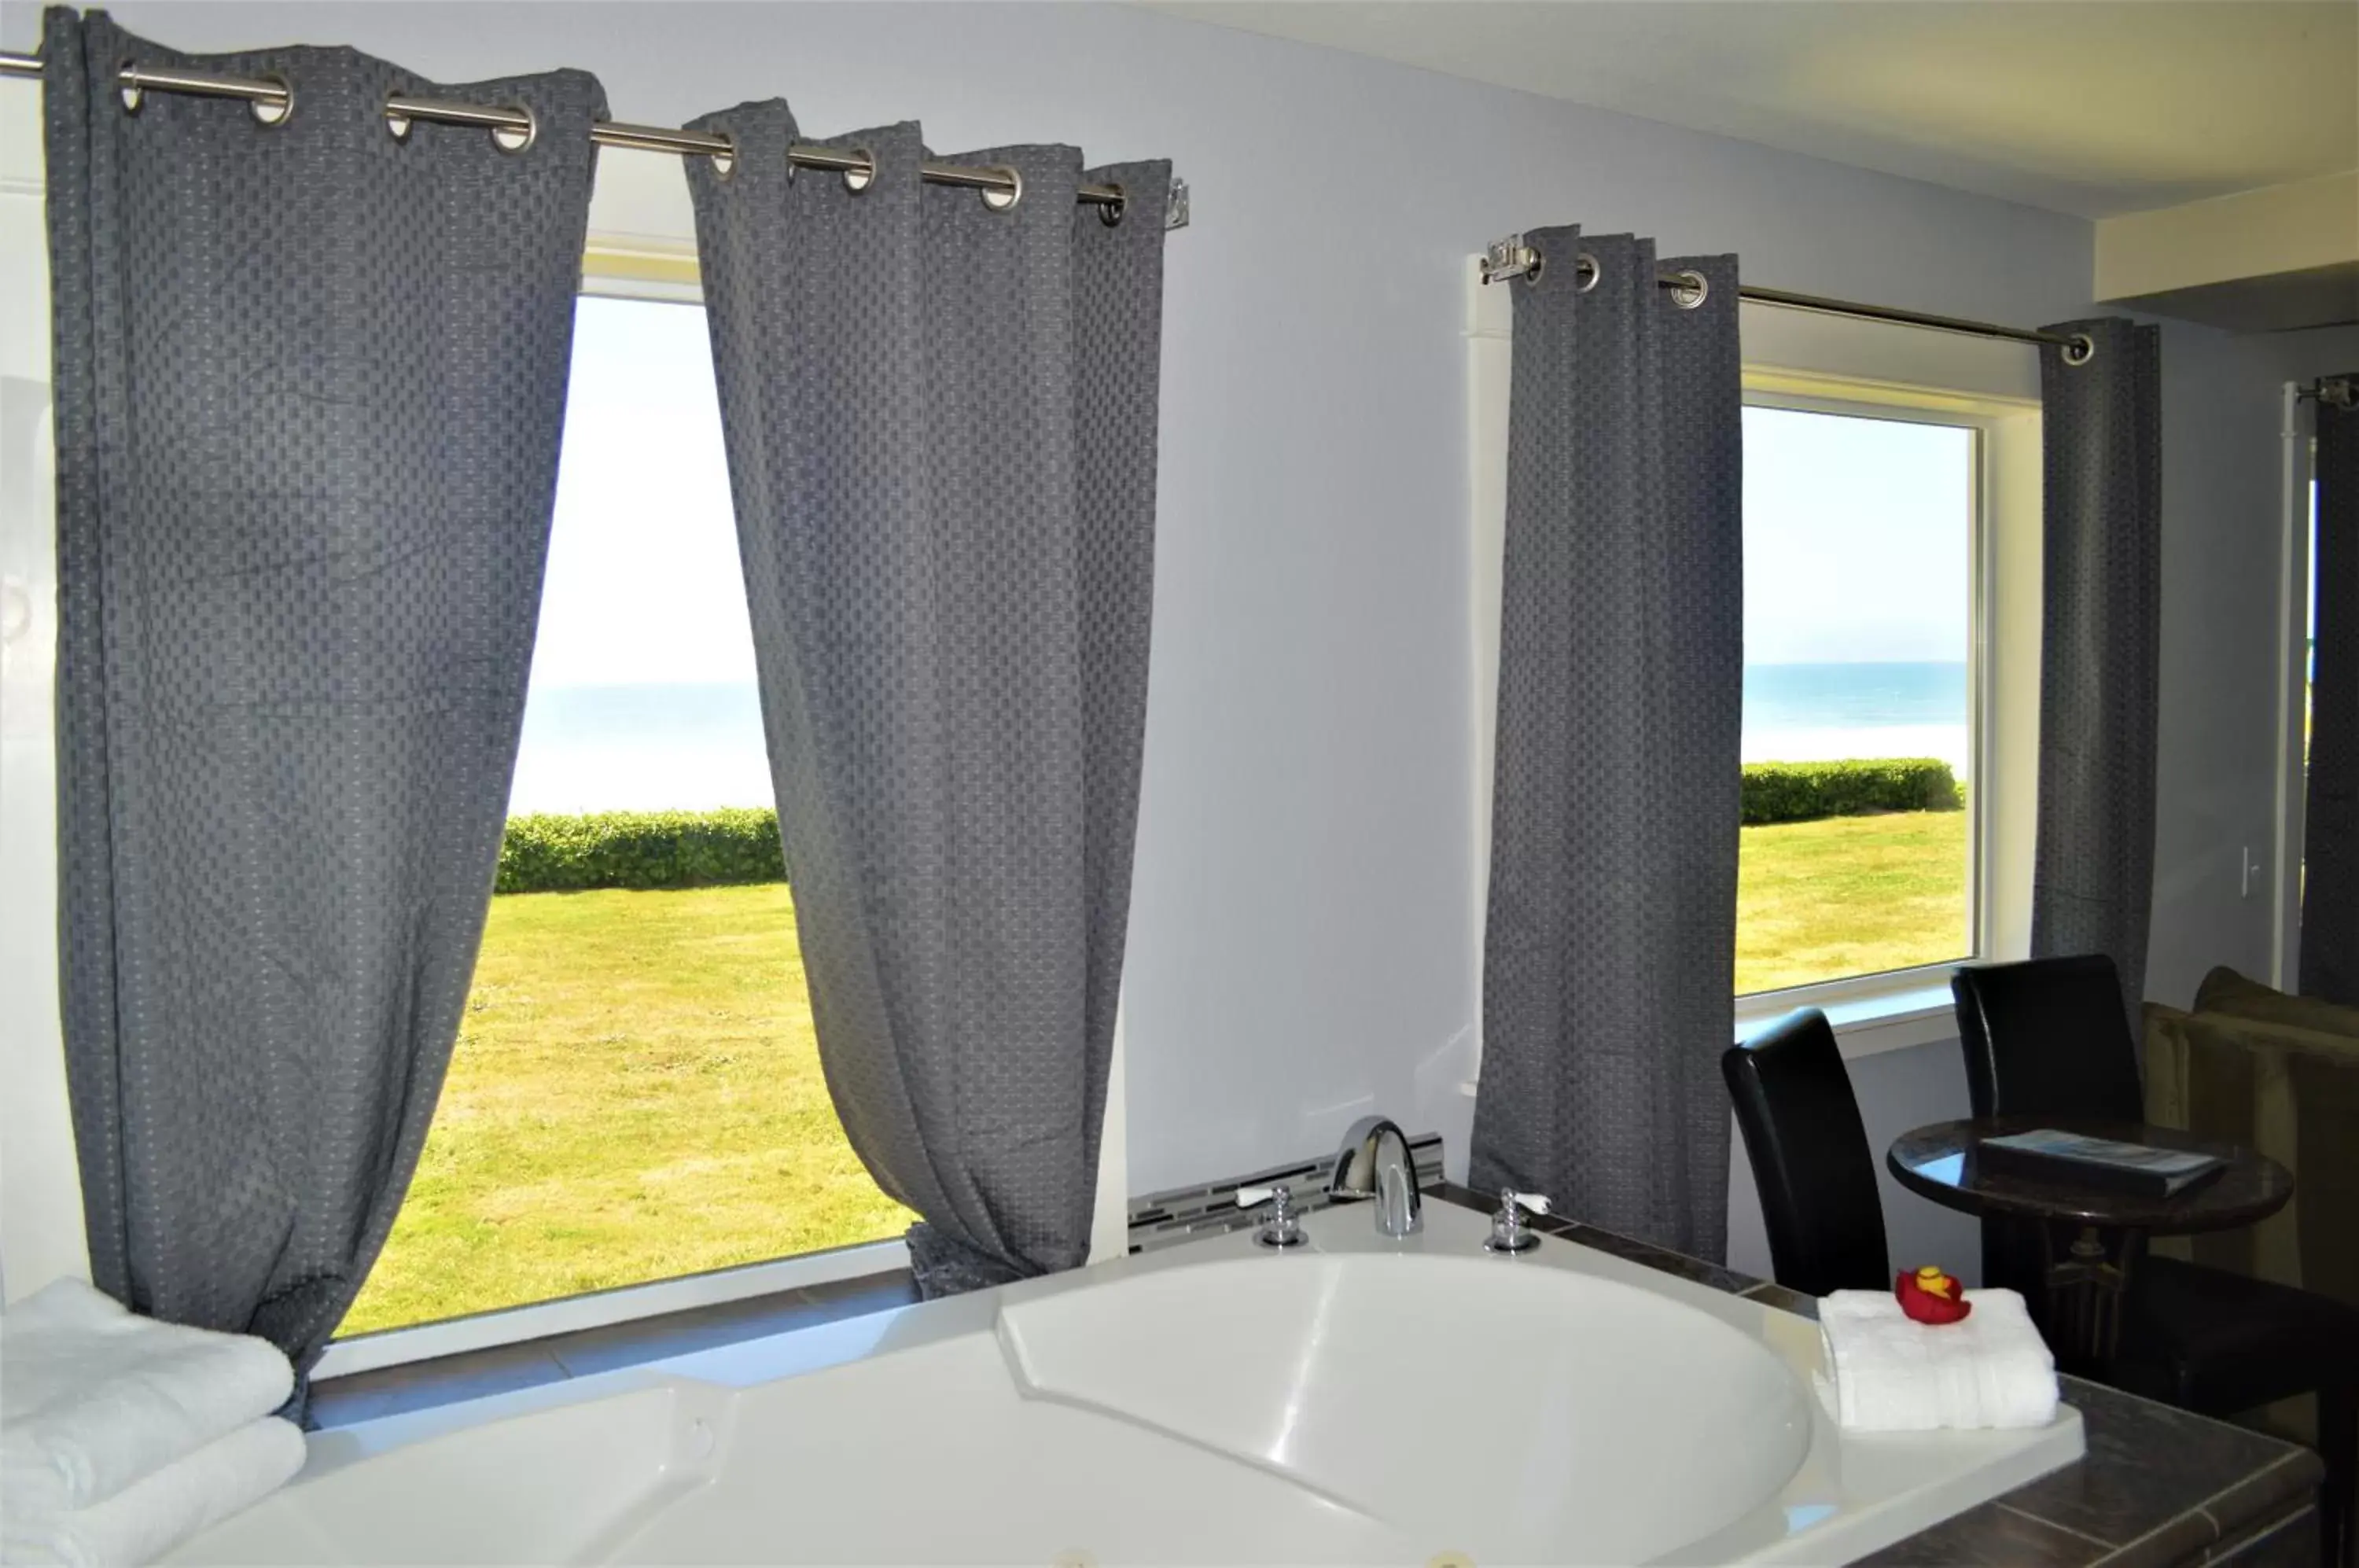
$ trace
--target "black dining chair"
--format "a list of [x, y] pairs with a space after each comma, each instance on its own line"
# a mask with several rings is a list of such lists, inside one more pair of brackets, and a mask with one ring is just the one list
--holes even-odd
[[1803, 1008], [1724, 1052], [1721, 1062], [1759, 1192], [1777, 1282], [1817, 1297], [1838, 1289], [1888, 1290], [1893, 1286], [1874, 1158], [1835, 1038], [1823, 1012]]
[[[2106, 1382], [2200, 1413], [2226, 1416], [2300, 1394], [2317, 1394], [2319, 1450], [2328, 1470], [2319, 1507], [2324, 1563], [2343, 1565], [2353, 1552], [2354, 1496], [2359, 1496], [2359, 1309], [2317, 1293], [2178, 1259], [2132, 1251], [2119, 1355], [2097, 1374]], [[2088, 955], [1961, 968], [1951, 980], [1973, 1116], [2026, 1115], [2143, 1122], [2144, 1109], [2136, 1054], [2116, 967], [2105, 955]], [[2041, 1291], [2049, 1242], [2029, 1224], [1985, 1221], [1984, 1282]]]

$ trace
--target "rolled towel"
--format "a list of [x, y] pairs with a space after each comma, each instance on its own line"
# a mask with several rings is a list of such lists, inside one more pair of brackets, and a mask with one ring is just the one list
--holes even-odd
[[134, 1314], [82, 1281], [60, 1279], [0, 1314], [0, 1503], [11, 1517], [41, 1518], [91, 1506], [280, 1408], [293, 1388], [291, 1365], [277, 1347], [261, 1339], [165, 1323]]
[[1820, 1302], [1820, 1319], [1829, 1378], [1821, 1388], [1840, 1424], [1846, 1430], [1888, 1432], [2042, 1426], [2053, 1419], [2060, 1398], [2053, 1358], [2018, 1293], [2006, 1289], [1966, 1291], [1973, 1312], [1959, 1323], [1937, 1325], [1910, 1321], [1889, 1292], [1837, 1290]]
[[190, 1537], [253, 1505], [283, 1485], [302, 1468], [308, 1448], [299, 1429], [283, 1419], [258, 1419], [133, 1483], [119, 1492], [86, 1508], [26, 1519], [12, 1511], [0, 1530], [0, 1560], [10, 1565], [64, 1564], [71, 1568], [125, 1568], [152, 1562]]

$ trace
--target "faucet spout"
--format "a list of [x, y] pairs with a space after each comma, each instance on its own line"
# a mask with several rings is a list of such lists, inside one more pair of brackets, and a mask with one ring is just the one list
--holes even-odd
[[1399, 1240], [1422, 1229], [1421, 1198], [1408, 1138], [1389, 1118], [1369, 1116], [1357, 1121], [1346, 1135], [1340, 1150], [1330, 1184], [1330, 1196], [1340, 1199], [1372, 1199], [1375, 1228], [1380, 1236]]

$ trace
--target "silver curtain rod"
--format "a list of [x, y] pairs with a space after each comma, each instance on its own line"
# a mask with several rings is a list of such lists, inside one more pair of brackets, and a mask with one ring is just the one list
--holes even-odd
[[[1914, 326], [1927, 329], [2060, 348], [2067, 364], [2082, 365], [2094, 357], [2095, 343], [2087, 333], [2059, 334], [1752, 286], [1739, 286], [1740, 299], [1810, 312]], [[1482, 260], [1481, 278], [1484, 285], [1517, 277], [1537, 277], [1543, 258], [1517, 234], [1490, 245]], [[1701, 278], [1690, 271], [1658, 277], [1658, 287], [1671, 291], [1675, 301], [1686, 307], [1701, 301]], [[1584, 252], [1576, 258], [1577, 286], [1584, 289], [1594, 282], [1597, 263]]]
[[[295, 88], [281, 76], [250, 78], [125, 65], [118, 73], [118, 90], [127, 109], [136, 112], [147, 92], [161, 92], [243, 100], [263, 124], [278, 125], [293, 112]], [[528, 108], [488, 106], [393, 93], [385, 101], [384, 114], [391, 134], [405, 138], [416, 121], [483, 127], [507, 151], [523, 151], [537, 137], [537, 119]], [[711, 158], [722, 174], [733, 168], [737, 150], [730, 136], [602, 120], [592, 125], [590, 137], [598, 146]], [[1024, 193], [1021, 175], [1011, 167], [976, 167], [929, 161], [919, 167], [926, 182], [975, 190], [994, 211], [1013, 208]], [[839, 172], [853, 191], [865, 190], [875, 175], [875, 155], [863, 148], [840, 149], [797, 143], [787, 151], [790, 166]], [[1120, 223], [1128, 197], [1119, 185], [1083, 185], [1076, 191], [1077, 201], [1096, 206], [1107, 224]], [[38, 80], [44, 74], [40, 56], [0, 51], [0, 75]], [[1184, 227], [1190, 219], [1185, 181], [1172, 179], [1165, 228]]]
[[2320, 378], [2310, 386], [2299, 388], [2297, 394], [2298, 400], [2314, 400], [2346, 411], [2359, 409], [2359, 381], [2349, 377], [2333, 376]]

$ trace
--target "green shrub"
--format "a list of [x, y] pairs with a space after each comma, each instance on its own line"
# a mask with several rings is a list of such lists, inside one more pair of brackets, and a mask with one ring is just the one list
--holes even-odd
[[[786, 877], [775, 811], [759, 808], [733, 808], [701, 811], [623, 811], [574, 815], [535, 814], [509, 818], [501, 849], [495, 893], [568, 891], [606, 887], [645, 889], [784, 881]], [[1748, 825], [1894, 811], [1959, 810], [1964, 805], [1962, 789], [1948, 765], [1933, 758], [1747, 764], [1742, 769], [1741, 822]]]
[[507, 820], [495, 889], [497, 893], [562, 891], [611, 887], [640, 889], [784, 881], [785, 873], [776, 813], [770, 809], [739, 808], [698, 811], [620, 811], [577, 815], [523, 815]]
[[1750, 825], [1894, 811], [1960, 810], [1964, 802], [1960, 786], [1948, 764], [1928, 757], [1792, 763], [1770, 762], [1744, 765], [1741, 789], [1741, 822]]

